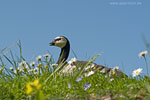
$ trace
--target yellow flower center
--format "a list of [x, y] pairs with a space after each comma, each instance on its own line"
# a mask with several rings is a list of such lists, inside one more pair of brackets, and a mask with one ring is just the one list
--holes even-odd
[[47, 65], [43, 66], [47, 69], [48, 69], [48, 66]]
[[113, 71], [113, 75], [117, 74], [115, 73], [117, 72]]
[[96, 67], [94, 67], [94, 70], [96, 70]]
[[136, 74], [139, 74], [138, 70], [137, 72], [136, 70]]
[[40, 63], [36, 66], [39, 68], [41, 68], [43, 66], [42, 63]]

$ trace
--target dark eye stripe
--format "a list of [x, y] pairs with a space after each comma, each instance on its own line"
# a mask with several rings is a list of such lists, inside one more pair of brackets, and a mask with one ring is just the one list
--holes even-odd
[[61, 40], [61, 38], [60, 38], [56, 39], [54, 40], [57, 41]]

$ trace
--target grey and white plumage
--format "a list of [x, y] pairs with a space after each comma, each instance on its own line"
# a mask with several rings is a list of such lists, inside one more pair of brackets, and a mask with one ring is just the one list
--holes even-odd
[[[64, 66], [68, 64], [67, 59], [69, 55], [70, 49], [70, 45], [69, 41], [66, 37], [62, 36], [58, 36], [60, 37], [56, 37], [51, 43], [50, 41], [50, 46], [56, 46], [60, 48], [61, 48], [61, 52], [59, 56], [59, 58], [57, 62], [57, 64], [63, 63], [62, 68], [61, 66], [60, 71]], [[112, 73], [113, 70], [114, 72], [114, 69], [103, 66], [92, 62], [91, 64], [93, 64], [88, 66], [95, 68], [94, 72], [95, 71], [100, 70], [100, 72], [104, 73], [102, 74]], [[73, 65], [68, 67], [80, 66], [84, 66], [89, 62], [87, 61], [77, 61], [79, 60], [76, 61], [72, 64]], [[115, 69], [115, 73], [116, 76], [120, 76], [122, 77], [127, 76], [119, 70], [117, 69]]]

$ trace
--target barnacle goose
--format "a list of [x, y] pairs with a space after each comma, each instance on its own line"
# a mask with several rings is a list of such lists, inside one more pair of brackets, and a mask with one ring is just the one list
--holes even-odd
[[[65, 71], [64, 72], [68, 71], [69, 73], [69, 68], [71, 67], [73, 68], [77, 66], [78, 67], [79, 65], [82, 66], [86, 65], [88, 62], [89, 61], [79, 61], [75, 59], [72, 59], [71, 64], [69, 60], [69, 62], [67, 62], [68, 55], [69, 57], [70, 48], [70, 44], [68, 39], [64, 36], [60, 36], [56, 37], [51, 43], [50, 41], [50, 46], [55, 46], [61, 48], [61, 52], [58, 59], [57, 64], [63, 63], [62, 68], [61, 66], [60, 71], [64, 66], [66, 67], [65, 65], [67, 65], [67, 67], [68, 68], [64, 68]], [[106, 67], [92, 62], [92, 63], [89, 64], [85, 69], [85, 70], [90, 68], [94, 70], [95, 71], [99, 70], [101, 72], [104, 74], [106, 74], [118, 76], [120, 77], [120, 76], [122, 77], [127, 76], [125, 74], [116, 68], [108, 68]], [[71, 66], [68, 66], [69, 65]]]

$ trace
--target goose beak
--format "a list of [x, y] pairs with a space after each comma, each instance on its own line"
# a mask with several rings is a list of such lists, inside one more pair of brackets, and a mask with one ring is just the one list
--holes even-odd
[[49, 46], [55, 46], [55, 41], [53, 41], [49, 43]]

